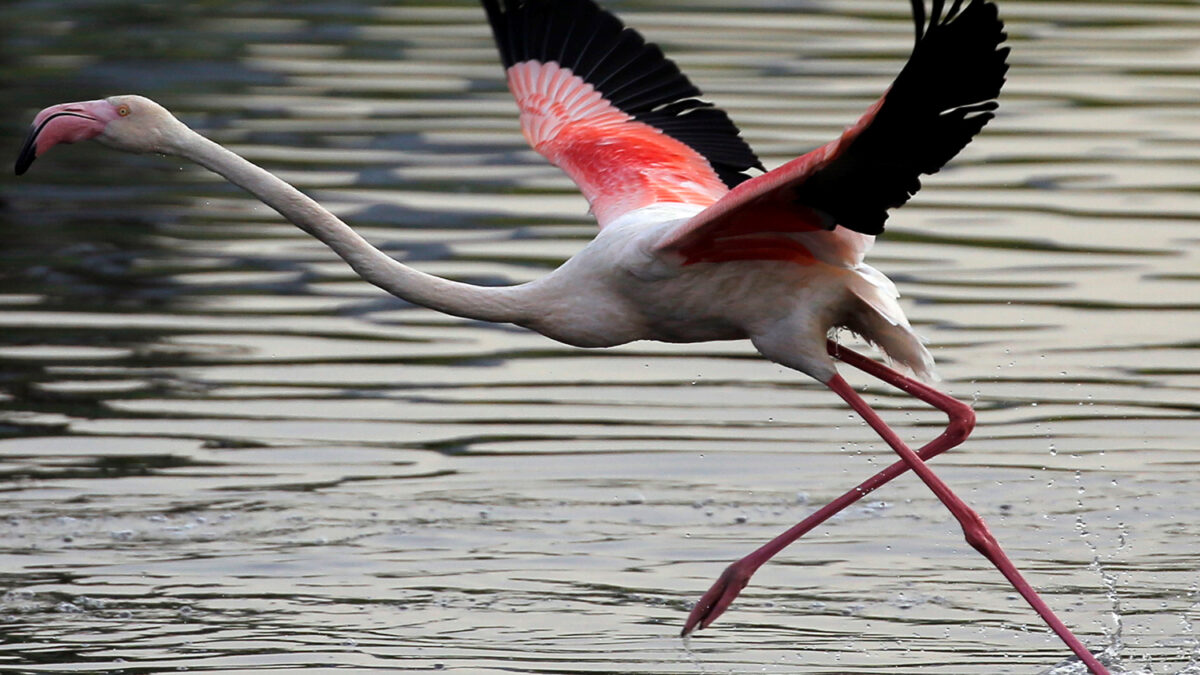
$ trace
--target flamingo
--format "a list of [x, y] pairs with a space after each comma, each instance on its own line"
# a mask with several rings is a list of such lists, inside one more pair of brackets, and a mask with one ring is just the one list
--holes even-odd
[[[589, 244], [549, 275], [517, 286], [482, 287], [435, 277], [400, 263], [373, 246], [333, 214], [279, 178], [188, 128], [158, 103], [134, 94], [52, 106], [37, 114], [15, 167], [18, 176], [54, 145], [92, 139], [117, 150], [178, 156], [194, 161], [248, 191], [333, 250], [364, 279], [411, 303], [469, 319], [517, 324], [569, 345], [602, 348], [644, 339], [680, 343], [748, 338], [765, 358], [810, 376], [839, 396], [900, 456], [900, 460], [729, 567], [696, 604], [683, 626], [682, 635], [707, 627], [728, 608], [760, 566], [813, 527], [909, 469], [916, 473], [961, 524], [967, 542], [989, 560], [1094, 675], [1109, 673], [1027, 583], [980, 517], [931, 470], [925, 461], [964, 442], [974, 427], [973, 409], [923, 382], [932, 376], [933, 359], [904, 316], [894, 283], [863, 260], [891, 210], [904, 204], [920, 189], [920, 176], [938, 172], [992, 119], [1007, 69], [1004, 27], [991, 0], [934, 0], [928, 14], [923, 0], [911, 0], [916, 39], [910, 56], [888, 91], [836, 140], [767, 172], [726, 114], [700, 98], [701, 92], [661, 50], [590, 0], [482, 0], [520, 115], [521, 129], [532, 147], [571, 176], [589, 203], [600, 230]], [[946, 413], [949, 422], [943, 432], [914, 453], [838, 373], [836, 361], [858, 369]], [[839, 345], [828, 336], [843, 327], [875, 345], [910, 376]]]

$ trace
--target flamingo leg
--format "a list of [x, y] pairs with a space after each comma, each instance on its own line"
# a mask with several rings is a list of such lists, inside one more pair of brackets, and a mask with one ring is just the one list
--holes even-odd
[[900, 457], [901, 461], [882, 471], [754, 552], [729, 567], [718, 581], [700, 600], [689, 616], [683, 631], [685, 635], [695, 628], [705, 628], [725, 610], [759, 567], [783, 548], [831, 516], [908, 469], [912, 469], [959, 521], [967, 542], [991, 562], [1094, 675], [1110, 675], [1108, 671], [1055, 614], [1023, 577], [999, 545], [980, 516], [964, 502], [925, 464], [925, 460], [961, 443], [973, 428], [974, 415], [964, 404], [830, 341], [828, 346], [831, 354], [850, 365], [861, 369], [941, 409], [950, 416], [950, 423], [941, 435], [914, 453], [840, 375], [836, 375], [826, 384], [853, 408]]
[[[729, 566], [692, 609], [682, 631], [682, 635], [707, 627], [727, 609], [746, 586], [756, 570], [785, 548], [833, 516], [908, 470], [909, 464], [901, 459], [845, 493], [743, 558]], [[830, 339], [828, 346], [829, 354], [844, 362], [899, 388], [946, 413], [950, 421], [942, 433], [919, 450], [917, 455], [926, 461], [961, 444], [975, 427], [975, 412], [967, 405], [911, 378], [906, 377], [874, 360], [841, 346]]]

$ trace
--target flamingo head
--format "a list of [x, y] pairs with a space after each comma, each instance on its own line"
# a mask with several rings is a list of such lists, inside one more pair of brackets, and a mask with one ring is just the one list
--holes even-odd
[[171, 140], [182, 125], [170, 112], [150, 99], [134, 95], [123, 95], [96, 100], [55, 105], [43, 110], [35, 117], [29, 134], [15, 165], [16, 175], [22, 175], [34, 160], [56, 145], [94, 139], [109, 147], [129, 152], [171, 152]]

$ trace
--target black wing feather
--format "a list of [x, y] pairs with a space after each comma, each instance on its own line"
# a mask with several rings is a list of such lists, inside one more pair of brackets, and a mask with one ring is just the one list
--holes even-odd
[[864, 234], [882, 233], [889, 209], [904, 204], [921, 187], [919, 175], [936, 173], [968, 143], [994, 116], [996, 99], [1006, 78], [1008, 48], [998, 48], [1006, 37], [995, 5], [985, 0], [973, 0], [963, 9], [961, 0], [956, 0], [943, 16], [944, 0], [934, 0], [926, 25], [923, 0], [912, 0], [917, 40], [909, 60], [885, 96], [875, 116], [839, 154], [794, 188], [795, 201], [830, 214], [836, 223]]

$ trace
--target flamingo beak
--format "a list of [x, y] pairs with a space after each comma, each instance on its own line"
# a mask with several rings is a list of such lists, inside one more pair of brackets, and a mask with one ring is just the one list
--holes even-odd
[[72, 143], [94, 138], [103, 132], [109, 121], [119, 116], [114, 105], [104, 100], [60, 104], [44, 109], [34, 119], [28, 136], [15, 163], [15, 174], [23, 175], [34, 160], [55, 145], [62, 143]]

